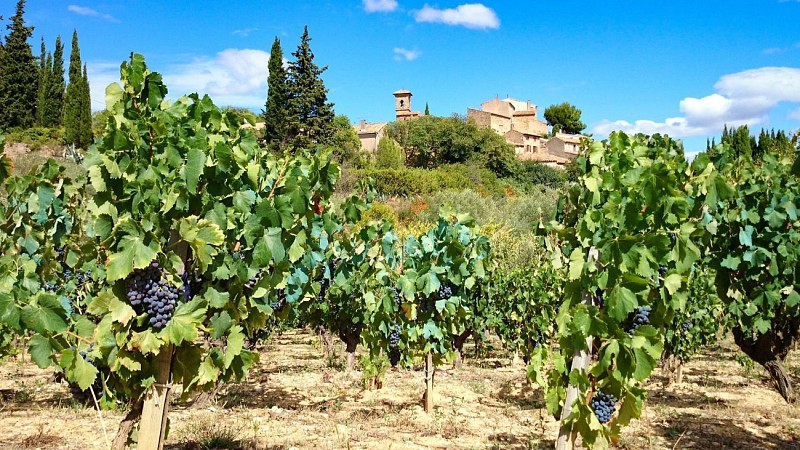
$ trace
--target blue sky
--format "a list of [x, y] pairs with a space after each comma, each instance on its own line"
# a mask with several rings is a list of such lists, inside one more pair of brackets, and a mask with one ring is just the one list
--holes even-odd
[[[36, 54], [42, 36], [51, 50], [57, 34], [69, 42], [73, 28], [78, 30], [83, 61], [88, 63], [94, 109], [102, 109], [105, 85], [118, 79], [118, 66], [133, 51], [144, 54], [151, 69], [163, 73], [172, 97], [192, 92], [209, 93], [217, 104], [249, 107], [259, 112], [266, 98], [267, 56], [274, 37], [279, 36], [287, 59], [297, 46], [304, 26], [308, 24], [317, 64], [329, 66], [323, 77], [336, 111], [352, 120], [387, 121], [394, 119], [392, 91], [406, 89], [413, 91], [412, 108], [421, 111], [428, 102], [432, 114], [450, 116], [496, 96], [529, 100], [540, 106], [540, 115], [548, 105], [567, 101], [582, 109], [588, 132], [602, 138], [613, 130], [664, 132], [684, 139], [687, 151], [704, 149], [707, 136], [719, 135], [723, 123], [794, 130], [800, 127], [800, 0], [694, 1], [500, 1], [448, 0], [252, 1], [224, 2], [152, 0], [27, 0], [26, 20], [35, 27], [33, 45]], [[10, 17], [16, 0], [1, 0], [0, 15]]]

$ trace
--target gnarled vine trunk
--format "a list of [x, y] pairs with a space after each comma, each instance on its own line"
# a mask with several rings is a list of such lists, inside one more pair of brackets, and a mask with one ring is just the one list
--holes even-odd
[[317, 331], [326, 359], [329, 360], [333, 358], [334, 354], [334, 348], [333, 337], [331, 333], [328, 329], [322, 328], [318, 328]]
[[347, 371], [349, 372], [353, 370], [355, 365], [355, 352], [360, 340], [361, 327], [359, 326], [338, 333], [339, 337], [345, 344], [347, 355]]
[[463, 358], [464, 354], [463, 349], [464, 345], [468, 338], [472, 335], [473, 331], [471, 330], [467, 330], [460, 335], [453, 336], [452, 344], [457, 353], [453, 366], [455, 369], [461, 366], [463, 362]]
[[133, 404], [131, 409], [122, 420], [112, 444], [112, 450], [124, 450], [128, 447], [128, 443], [131, 434], [142, 414], [143, 402], [144, 401], [140, 400]]
[[789, 403], [794, 403], [796, 399], [791, 380], [782, 364], [797, 338], [800, 327], [800, 318], [790, 318], [780, 319], [776, 318], [771, 329], [767, 333], [761, 334], [755, 337], [738, 327], [733, 328], [734, 340], [741, 350], [753, 360], [763, 366], [769, 373], [773, 380], [780, 395]]

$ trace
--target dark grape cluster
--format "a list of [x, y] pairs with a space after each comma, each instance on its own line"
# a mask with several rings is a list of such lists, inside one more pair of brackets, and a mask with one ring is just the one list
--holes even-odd
[[611, 394], [606, 394], [600, 391], [591, 401], [591, 406], [600, 423], [604, 424], [610, 421], [615, 411], [615, 405], [617, 401], [616, 397]]
[[198, 294], [202, 286], [202, 280], [194, 276], [193, 273], [190, 277], [189, 272], [185, 271], [181, 276], [183, 283], [183, 291], [184, 301], [188, 302]]
[[604, 291], [601, 289], [597, 289], [595, 292], [595, 297], [594, 302], [599, 309], [603, 309], [604, 305]]
[[156, 330], [162, 329], [171, 318], [174, 312], [180, 292], [178, 287], [172, 285], [162, 278], [162, 272], [157, 262], [153, 261], [147, 268], [135, 270], [128, 278], [126, 283], [128, 300], [133, 307], [141, 307], [148, 316], [150, 326]]
[[389, 359], [392, 367], [396, 367], [401, 358], [401, 354], [399, 346], [401, 330], [399, 323], [394, 325], [390, 332], [389, 337], [389, 344], [390, 348], [389, 355]]
[[393, 294], [393, 299], [395, 304], [399, 309], [402, 303], [402, 299], [400, 290], [396, 288], [392, 288]]
[[437, 291], [437, 295], [438, 299], [446, 299], [450, 298], [453, 294], [453, 287], [450, 283], [446, 283], [441, 285]]
[[681, 328], [685, 331], [689, 331], [694, 325], [692, 320], [691, 319], [687, 321], [686, 321], [681, 324]]
[[426, 297], [421, 297], [419, 301], [419, 312], [422, 314], [429, 314], [433, 309], [433, 302], [430, 298]]
[[658, 272], [660, 277], [662, 278], [666, 276], [667, 271], [667, 267], [662, 265], [663, 266], [659, 266]]
[[79, 289], [83, 287], [87, 282], [91, 281], [91, 271], [87, 270], [83, 272], [79, 271], [75, 272], [66, 262], [66, 251], [64, 247], [56, 249], [57, 259], [60, 264], [61, 272], [56, 276], [56, 280], [46, 281], [43, 285], [43, 290], [50, 292], [55, 292], [62, 286], [74, 281], [74, 286]]
[[335, 276], [335, 272], [341, 260], [339, 258], [335, 258], [330, 260], [325, 264], [324, 269], [317, 280], [320, 284], [320, 290], [317, 296], [317, 299], [320, 303], [325, 301], [327, 293]]
[[278, 290], [278, 297], [277, 301], [273, 302], [270, 306], [274, 311], [278, 312], [282, 310], [287, 305], [287, 301], [286, 297], [285, 290], [281, 289], [282, 290]]
[[628, 329], [628, 333], [633, 334], [639, 326], [645, 325], [650, 323], [649, 317], [652, 309], [650, 306], [642, 306], [634, 310], [633, 315], [631, 322], [631, 328]]
[[320, 286], [320, 290], [317, 296], [317, 300], [321, 303], [325, 301], [328, 289], [330, 288], [331, 281], [330, 278], [324, 276], [319, 280]]

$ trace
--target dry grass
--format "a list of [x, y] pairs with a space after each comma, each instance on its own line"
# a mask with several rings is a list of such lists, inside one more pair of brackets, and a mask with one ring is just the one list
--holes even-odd
[[[226, 387], [210, 407], [197, 410], [174, 404], [170, 413], [169, 449], [231, 448], [262, 449], [522, 449], [551, 448], [558, 424], [545, 412], [541, 390], [526, 383], [524, 368], [500, 352], [490, 351], [486, 357], [466, 360], [462, 369], [437, 371], [436, 412], [427, 416], [420, 405], [424, 385], [421, 371], [389, 370], [381, 390], [363, 390], [360, 372], [348, 374], [327, 365], [313, 335], [303, 332], [292, 332], [279, 336], [262, 351], [261, 362], [245, 383]], [[800, 414], [795, 407], [786, 404], [772, 388], [763, 370], [746, 371], [735, 360], [736, 353], [728, 342], [724, 347], [712, 348], [685, 367], [683, 385], [664, 386], [659, 374], [648, 385], [650, 396], [641, 419], [626, 429], [619, 447], [626, 449], [668, 449], [677, 448], [728, 449], [800, 449]], [[25, 361], [13, 360], [0, 365], [0, 431], [0, 448], [84, 449], [103, 448], [100, 425], [94, 411], [73, 406], [65, 387], [50, 383], [50, 374]], [[123, 413], [103, 412], [112, 434]], [[798, 360], [792, 356], [788, 364], [790, 372], [797, 373]], [[30, 392], [24, 396], [16, 395], [21, 388]]]

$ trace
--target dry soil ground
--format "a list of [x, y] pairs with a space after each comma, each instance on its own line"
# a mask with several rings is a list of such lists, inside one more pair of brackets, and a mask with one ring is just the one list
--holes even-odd
[[[340, 367], [332, 367], [323, 357], [316, 336], [306, 332], [290, 332], [276, 337], [261, 351], [261, 362], [244, 384], [226, 387], [209, 407], [194, 410], [178, 403], [171, 406], [169, 448], [197, 448], [211, 437], [233, 437], [246, 449], [513, 449], [552, 448], [557, 425], [544, 409], [541, 390], [526, 383], [524, 368], [498, 349], [490, 349], [484, 357], [467, 359], [461, 369], [436, 372], [436, 411], [431, 415], [424, 414], [420, 402], [424, 384], [421, 370], [389, 370], [382, 389], [366, 391], [361, 388], [360, 372], [345, 373]], [[710, 348], [686, 366], [682, 385], [663, 386], [664, 379], [657, 375], [648, 383], [649, 397], [641, 419], [626, 429], [618, 447], [628, 449], [800, 449], [800, 411], [784, 402], [772, 388], [761, 367], [745, 368], [737, 362], [732, 343], [724, 340], [720, 346]], [[103, 411], [101, 420], [94, 410], [75, 405], [66, 386], [52, 382], [52, 371], [38, 369], [26, 358], [0, 362], [0, 449], [104, 449], [103, 423], [111, 440], [124, 412]], [[790, 358], [788, 366], [796, 383], [800, 378], [800, 358]]]

